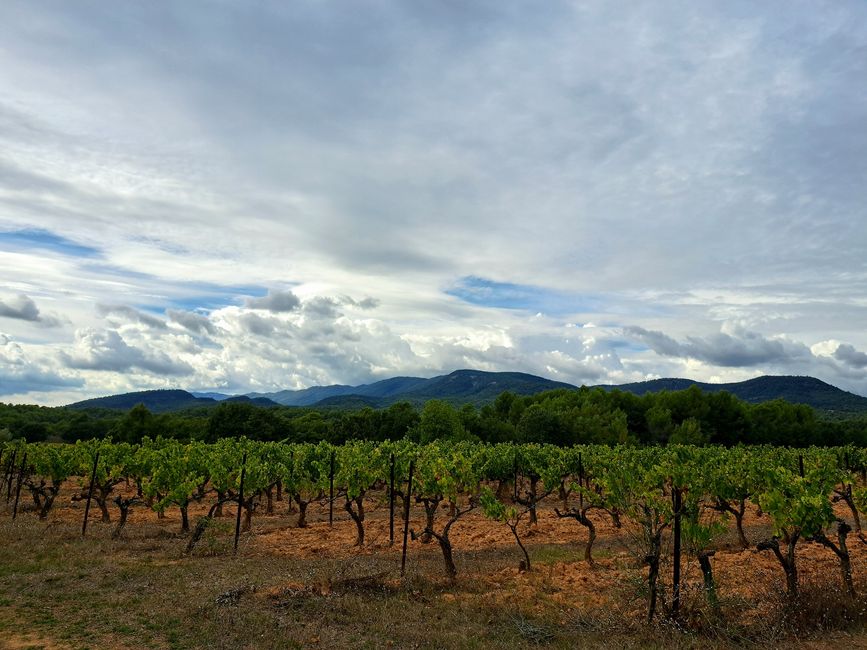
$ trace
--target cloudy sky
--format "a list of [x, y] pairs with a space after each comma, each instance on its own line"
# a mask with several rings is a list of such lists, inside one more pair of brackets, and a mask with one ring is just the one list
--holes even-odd
[[867, 2], [835, 1], [465, 2], [459, 0], [127, 3], [3, 0], [0, 18], [0, 401], [60, 404], [95, 395], [162, 387], [243, 392], [369, 381], [396, 375], [432, 376], [460, 368], [526, 371], [577, 384], [614, 383], [670, 376], [732, 382], [763, 374], [811, 375], [867, 396]]

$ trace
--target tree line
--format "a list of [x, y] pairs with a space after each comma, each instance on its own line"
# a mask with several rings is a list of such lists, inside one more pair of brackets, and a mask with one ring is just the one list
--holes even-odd
[[776, 400], [751, 405], [726, 392], [707, 393], [695, 386], [683, 391], [664, 391], [638, 396], [628, 392], [597, 388], [559, 389], [526, 396], [504, 391], [491, 403], [478, 408], [469, 404], [458, 407], [441, 400], [430, 400], [419, 407], [404, 401], [380, 410], [368, 407], [352, 410], [306, 407], [263, 407], [241, 402], [226, 402], [213, 407], [158, 414], [140, 404], [125, 412], [106, 409], [71, 410], [66, 408], [0, 404], [0, 440], [22, 438], [30, 442], [47, 441], [69, 442], [110, 437], [117, 441], [137, 443], [147, 436], [214, 442], [222, 438], [243, 436], [255, 440], [299, 443], [325, 441], [337, 444], [350, 440], [384, 441], [407, 438], [420, 444], [438, 440], [556, 444], [562, 446], [581, 444], [627, 444], [664, 445], [669, 443], [703, 445], [767, 444], [795, 446], [852, 444], [867, 447], [867, 416], [834, 421], [820, 418], [810, 406]]

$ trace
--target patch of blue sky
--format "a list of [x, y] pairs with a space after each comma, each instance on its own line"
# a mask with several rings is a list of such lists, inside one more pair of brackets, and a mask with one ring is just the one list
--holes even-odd
[[485, 307], [519, 310], [556, 316], [577, 313], [597, 312], [602, 301], [598, 296], [573, 294], [546, 289], [538, 286], [499, 282], [476, 276], [465, 276], [444, 293], [468, 303]]
[[176, 309], [191, 311], [207, 312], [227, 306], [242, 304], [246, 298], [267, 296], [269, 289], [264, 285], [226, 285], [208, 282], [165, 279], [155, 275], [109, 264], [90, 262], [79, 266], [83, 270], [97, 273], [103, 276], [129, 279], [146, 283], [147, 291], [142, 291], [152, 297], [148, 301], [134, 305], [137, 309], [158, 315], [162, 314], [167, 309]]
[[87, 263], [79, 265], [80, 270], [97, 273], [106, 276], [110, 276], [121, 277], [130, 279], [147, 280], [155, 281], [159, 279], [151, 274], [137, 271], [114, 265], [101, 263]]
[[635, 353], [648, 351], [650, 348], [644, 345], [625, 339], [609, 339], [605, 342], [607, 346], [621, 351], [635, 352]]
[[206, 312], [228, 306], [242, 304], [246, 297], [261, 297], [267, 295], [269, 288], [256, 285], [224, 285], [200, 282], [185, 283], [175, 283], [171, 287], [173, 295], [166, 296], [165, 301], [157, 305], [137, 305], [139, 309], [154, 312], [160, 312], [166, 309], [177, 309], [194, 312]]
[[97, 258], [102, 257], [103, 253], [100, 249], [79, 243], [44, 229], [20, 229], [9, 231], [0, 232], [0, 247], [9, 250], [38, 250], [49, 251], [72, 257]]
[[237, 298], [250, 297], [262, 297], [268, 294], [268, 287], [257, 285], [223, 285], [214, 283], [200, 282], [186, 282], [182, 285], [203, 294], [215, 294], [230, 295]]

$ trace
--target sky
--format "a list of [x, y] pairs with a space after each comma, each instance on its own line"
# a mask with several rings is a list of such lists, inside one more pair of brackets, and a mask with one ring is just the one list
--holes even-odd
[[558, 2], [458, 0], [126, 3], [6, 0], [0, 4], [0, 402], [58, 405], [100, 395], [159, 388], [245, 393], [372, 381], [398, 375], [433, 376], [461, 368], [529, 372], [580, 386], [678, 376], [714, 382], [738, 381], [765, 374], [809, 375], [867, 396], [867, 4], [861, 0]]

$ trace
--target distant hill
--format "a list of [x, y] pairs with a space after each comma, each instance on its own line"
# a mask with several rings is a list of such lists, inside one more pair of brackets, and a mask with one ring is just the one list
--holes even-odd
[[356, 396], [375, 399], [387, 398], [402, 394], [430, 380], [411, 377], [395, 377], [368, 384], [355, 386], [343, 385], [316, 386], [305, 389], [295, 390], [285, 390], [273, 393], [248, 393], [249, 397], [265, 397], [287, 406], [309, 406], [318, 404], [326, 400], [330, 402], [337, 398], [347, 396]]
[[420, 384], [411, 390], [398, 396], [400, 400], [406, 399], [412, 402], [422, 402], [432, 399], [440, 399], [458, 404], [471, 403], [479, 405], [492, 401], [502, 392], [509, 391], [523, 396], [560, 388], [575, 389], [573, 385], [519, 372], [489, 372], [473, 370], [459, 370], [447, 375], [435, 377]]
[[381, 399], [364, 396], [351, 394], [349, 395], [338, 395], [326, 398], [316, 403], [315, 408], [327, 409], [350, 410], [359, 410], [367, 407], [376, 408], [380, 408], [385, 405]]
[[312, 388], [296, 391], [281, 391], [276, 393], [250, 394], [267, 397], [285, 405], [348, 408], [363, 406], [383, 407], [401, 401], [408, 401], [414, 404], [421, 404], [431, 399], [441, 399], [456, 404], [472, 403], [477, 405], [492, 401], [501, 393], [508, 390], [520, 394], [532, 394], [557, 388], [576, 388], [572, 385], [518, 372], [491, 372], [472, 370], [458, 370], [449, 374], [428, 379], [409, 377], [396, 377], [365, 385], [353, 386], [338, 385]]
[[201, 392], [191, 391], [191, 393], [194, 397], [201, 398], [207, 398], [212, 399], [218, 401], [222, 401], [228, 398], [233, 397], [233, 395], [216, 392]]
[[216, 405], [216, 401], [209, 398], [199, 398], [184, 390], [150, 390], [90, 399], [68, 405], [72, 409], [105, 408], [110, 409], [127, 410], [141, 403], [152, 412], [161, 413], [175, 411], [202, 406]]
[[266, 397], [251, 397], [247, 395], [237, 395], [228, 397], [218, 401], [223, 402], [232, 403], [239, 402], [252, 404], [256, 406], [267, 407], [279, 406], [278, 403]]
[[867, 413], [867, 398], [840, 389], [813, 377], [799, 376], [763, 376], [741, 382], [714, 384], [678, 378], [659, 379], [621, 385], [601, 386], [606, 389], [616, 389], [640, 395], [650, 392], [684, 390], [694, 385], [707, 392], [727, 391], [748, 403], [759, 403], [776, 399], [783, 399], [792, 403], [806, 404], [825, 414], [840, 416], [863, 414]]
[[68, 405], [72, 409], [104, 408], [108, 409], [127, 410], [139, 404], [143, 404], [149, 410], [155, 413], [164, 413], [199, 407], [214, 407], [222, 401], [229, 402], [242, 402], [264, 407], [279, 406], [276, 402], [266, 398], [251, 398], [247, 396], [228, 396], [219, 401], [208, 397], [197, 397], [193, 394], [183, 390], [175, 389], [134, 392], [104, 397], [90, 399]]
[[[278, 405], [349, 409], [367, 407], [382, 408], [403, 400], [418, 406], [431, 399], [445, 400], [457, 406], [465, 404], [481, 405], [492, 401], [504, 391], [527, 395], [560, 388], [575, 389], [573, 385], [524, 373], [459, 370], [448, 374], [427, 379], [414, 377], [397, 377], [359, 386], [338, 385], [313, 387], [305, 389], [232, 396], [215, 393], [195, 395], [184, 390], [153, 390], [92, 399], [70, 405], [74, 409], [101, 408], [126, 410], [142, 402], [151, 411], [159, 413], [198, 407], [214, 407], [222, 401], [243, 402], [266, 407]], [[684, 390], [694, 385], [707, 392], [727, 391], [747, 402], [756, 403], [777, 399], [809, 405], [826, 416], [841, 417], [867, 414], [867, 398], [847, 392], [812, 377], [780, 376], [764, 376], [738, 383], [713, 384], [678, 378], [662, 379], [619, 385], [599, 386], [606, 390], [618, 389], [640, 395], [650, 392]]]

